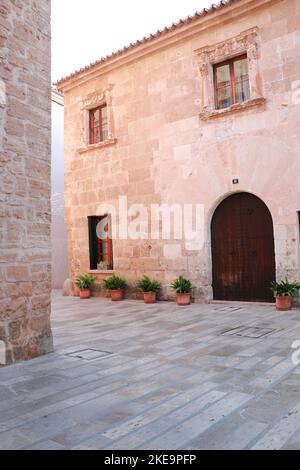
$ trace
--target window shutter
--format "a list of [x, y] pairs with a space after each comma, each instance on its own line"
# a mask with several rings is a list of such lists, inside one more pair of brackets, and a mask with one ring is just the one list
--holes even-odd
[[90, 265], [90, 269], [95, 270], [97, 269], [97, 240], [96, 229], [97, 221], [95, 217], [88, 217], [89, 240]]

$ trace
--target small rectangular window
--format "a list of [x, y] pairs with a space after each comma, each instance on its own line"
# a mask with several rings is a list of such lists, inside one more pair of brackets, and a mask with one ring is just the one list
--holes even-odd
[[214, 71], [215, 95], [216, 109], [223, 109], [231, 106], [231, 105], [244, 102], [250, 98], [250, 93], [248, 69], [247, 56], [245, 55], [214, 65]]
[[106, 215], [104, 216], [94, 216], [88, 217], [89, 233], [89, 242], [90, 264], [90, 269], [94, 270], [99, 269], [99, 265], [103, 268], [109, 269], [113, 269], [113, 261], [112, 238], [112, 234], [111, 215]]
[[108, 129], [107, 110], [107, 106], [105, 105], [100, 106], [100, 107], [90, 110], [89, 115], [90, 139], [90, 144], [94, 144], [102, 142], [108, 139]]

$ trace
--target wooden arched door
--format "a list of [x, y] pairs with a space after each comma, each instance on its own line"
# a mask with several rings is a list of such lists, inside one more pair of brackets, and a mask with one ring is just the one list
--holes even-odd
[[211, 225], [212, 249], [212, 266], [214, 299], [219, 300], [246, 301], [273, 301], [270, 285], [271, 281], [275, 280], [275, 263], [274, 238], [272, 217], [266, 205], [258, 198], [252, 194], [244, 192], [231, 195], [219, 205], [214, 214]]

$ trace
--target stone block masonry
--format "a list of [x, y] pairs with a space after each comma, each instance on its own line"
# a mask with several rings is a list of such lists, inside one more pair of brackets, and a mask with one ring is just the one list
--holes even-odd
[[1, 360], [1, 365], [35, 357], [53, 350], [50, 320], [51, 257], [50, 228], [51, 211], [50, 204], [51, 118], [50, 83], [51, 85], [50, 24], [51, 0], [1, 0], [0, 9], [0, 343], [5, 349], [5, 358]]
[[[101, 207], [106, 204], [118, 208], [119, 197], [127, 196], [128, 207], [139, 203], [148, 212], [142, 221], [151, 222], [150, 205], [202, 205], [202, 230], [199, 247], [177, 238], [173, 232], [169, 237], [152, 237], [150, 231], [134, 239], [117, 236], [113, 240], [113, 268], [117, 274], [125, 276], [132, 289], [126, 293], [134, 298], [137, 279], [146, 274], [158, 280], [163, 286], [161, 298], [172, 299], [171, 283], [179, 274], [189, 278], [195, 287], [194, 293], [195, 301], [225, 300], [216, 289], [216, 278], [227, 292], [232, 285], [232, 292], [238, 297], [240, 278], [245, 282], [239, 300], [268, 299], [273, 302], [269, 288], [271, 280], [288, 278], [292, 281], [300, 279], [299, 213], [300, 209], [300, 102], [299, 98], [300, 80], [300, 0], [239, 0], [225, 4], [154, 35], [59, 82], [58, 86], [65, 94], [65, 217], [68, 234], [68, 257], [73, 293], [77, 294], [74, 284], [77, 275], [92, 270], [96, 277], [95, 295], [104, 293], [97, 288], [104, 276], [103, 271], [94, 272], [90, 257], [88, 217], [105, 215]], [[261, 229], [261, 242], [258, 236], [260, 223], [251, 206], [244, 212], [253, 222], [239, 224], [256, 230], [256, 235], [241, 235], [246, 230], [233, 227], [228, 231], [237, 242], [225, 243], [223, 239], [214, 245], [212, 223], [222, 202], [236, 197], [239, 193], [248, 193], [264, 203], [272, 218], [269, 235]], [[216, 107], [214, 81], [215, 66], [238, 57], [247, 57], [247, 79], [251, 98], [222, 109]], [[95, 146], [88, 142], [88, 111], [105, 102], [108, 108], [110, 139]], [[250, 279], [262, 279], [265, 287], [264, 296], [245, 293], [251, 283]], [[260, 266], [271, 266], [272, 274], [264, 275]], [[215, 246], [224, 247], [220, 255], [215, 256]], [[271, 256], [263, 247], [264, 240], [270, 240], [264, 245], [272, 250]], [[237, 259], [241, 265], [229, 268]], [[227, 233], [224, 225], [221, 234]]]

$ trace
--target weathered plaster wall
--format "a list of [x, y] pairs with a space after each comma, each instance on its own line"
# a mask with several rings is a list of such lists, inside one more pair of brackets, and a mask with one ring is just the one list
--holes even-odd
[[50, 325], [50, 278], [51, 274], [50, 223], [50, 161], [51, 155], [50, 54], [50, 0], [31, 0], [19, 1], [1, 0], [0, 11], [0, 79], [2, 94], [0, 102], [0, 277], [0, 340], [6, 343], [6, 359], [8, 363], [23, 359], [27, 359], [52, 351], [52, 339]]
[[[89, 270], [87, 216], [97, 214], [97, 209], [102, 202], [116, 202], [119, 195], [127, 195], [129, 204], [136, 202], [148, 205], [152, 203], [203, 203], [205, 210], [205, 246], [202, 250], [188, 251], [176, 241], [114, 241], [115, 270], [133, 282], [146, 272], [162, 281], [166, 289], [172, 279], [179, 274], [188, 275], [198, 288], [197, 297], [203, 300], [212, 298], [211, 275], [210, 221], [214, 210], [223, 198], [236, 191], [247, 191], [255, 194], [267, 204], [273, 216], [276, 250], [276, 264], [278, 277], [299, 278], [299, 227], [297, 213], [300, 209], [300, 162], [299, 158], [300, 136], [300, 105], [295, 92], [300, 79], [300, 2], [296, 0], [276, 0], [248, 13], [246, 7], [243, 16], [228, 18], [223, 24], [209, 28], [173, 46], [157, 51], [154, 40], [152, 53], [74, 88], [65, 94], [66, 220], [68, 228], [70, 269], [72, 276]], [[206, 121], [200, 119], [201, 97], [201, 79], [195, 50], [229, 39], [255, 26], [259, 32], [258, 59], [259, 73], [257, 79], [266, 102], [261, 106]], [[110, 87], [114, 114], [116, 144], [82, 154], [78, 152], [82, 124], [80, 110], [82, 101], [87, 95]], [[233, 187], [232, 180], [235, 175], [239, 178], [239, 184]]]

